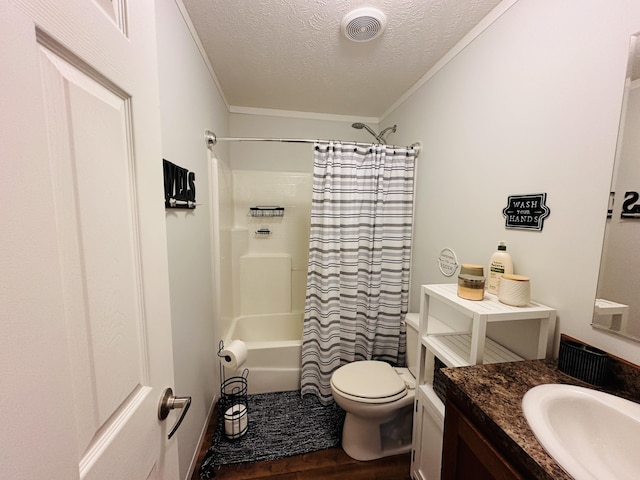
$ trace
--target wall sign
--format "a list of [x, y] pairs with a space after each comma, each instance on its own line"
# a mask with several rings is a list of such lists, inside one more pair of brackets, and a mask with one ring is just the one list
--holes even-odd
[[[620, 219], [640, 219], [640, 193], [637, 191], [628, 191], [624, 193], [624, 198], [620, 214]], [[615, 192], [610, 192], [608, 209], [607, 212], [607, 218], [610, 219], [613, 217], [614, 208]]]
[[623, 202], [621, 214], [621, 218], [630, 219], [640, 219], [640, 194], [635, 191], [627, 191]]
[[455, 252], [449, 248], [446, 248], [441, 251], [437, 260], [439, 268], [441, 272], [444, 276], [450, 277], [454, 275], [459, 265], [457, 259]]
[[195, 200], [195, 195], [196, 191], [195, 184], [195, 173], [191, 172], [168, 161], [163, 159], [164, 184], [165, 204], [165, 208], [195, 209], [196, 205]]
[[508, 206], [502, 210], [505, 217], [505, 228], [516, 229], [535, 230], [542, 231], [544, 219], [550, 215], [550, 209], [545, 205], [546, 197], [546, 193], [539, 194], [513, 195], [508, 197]]

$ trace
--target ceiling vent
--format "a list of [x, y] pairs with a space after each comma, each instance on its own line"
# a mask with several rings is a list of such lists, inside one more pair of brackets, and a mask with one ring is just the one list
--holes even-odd
[[365, 7], [359, 8], [348, 13], [344, 18], [341, 25], [343, 34], [350, 40], [357, 42], [364, 42], [372, 40], [377, 37], [383, 32], [386, 25], [386, 18], [382, 11], [374, 8]]

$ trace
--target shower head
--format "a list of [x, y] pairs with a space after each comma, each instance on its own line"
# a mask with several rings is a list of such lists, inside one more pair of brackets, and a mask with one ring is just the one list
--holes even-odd
[[397, 129], [397, 125], [393, 125], [392, 127], [388, 127], [381, 131], [377, 136], [377, 137], [382, 139], [384, 144], [385, 142], [386, 144], [385, 135], [388, 133], [386, 132], [392, 131], [390, 132], [395, 133]]
[[365, 129], [378, 140], [382, 144], [386, 143], [384, 136], [388, 131], [396, 132], [397, 126], [389, 127], [385, 129], [378, 134], [367, 125], [363, 123], [357, 122], [352, 124], [352, 127], [358, 129]]
[[379, 141], [377, 142], [384, 143], [384, 139], [381, 138], [367, 125], [363, 123], [357, 122], [352, 124], [352, 127], [358, 129], [365, 129]]

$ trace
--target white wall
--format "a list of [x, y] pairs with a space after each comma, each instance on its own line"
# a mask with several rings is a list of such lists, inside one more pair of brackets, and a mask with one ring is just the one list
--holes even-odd
[[[516, 272], [532, 277], [532, 297], [559, 310], [558, 330], [619, 355], [635, 363], [640, 363], [640, 345], [590, 328], [622, 97], [630, 35], [640, 30], [640, 3], [622, 0], [519, 0], [380, 124], [399, 124], [394, 143], [411, 143], [420, 139], [425, 145], [418, 161], [414, 254], [412, 269], [412, 308], [418, 308], [420, 284], [452, 282], [438, 271], [435, 258], [445, 246], [454, 249], [460, 262], [486, 264], [498, 241], [505, 240], [513, 259]], [[505, 229], [502, 211], [510, 194], [547, 193], [547, 205], [552, 209], [541, 232]]]
[[[178, 4], [173, 0], [157, 0], [157, 24], [162, 132], [162, 150], [164, 158], [195, 173], [197, 209], [193, 210], [167, 210], [166, 214], [170, 277], [173, 347], [175, 378], [175, 395], [188, 395], [192, 397], [191, 408], [176, 435], [178, 443], [181, 478], [190, 478], [190, 468], [198, 449], [198, 444], [212, 404], [219, 390], [216, 350], [219, 336], [214, 327], [216, 320], [221, 314], [221, 308], [214, 300], [224, 245], [212, 241], [213, 232], [224, 226], [226, 203], [218, 201], [215, 192], [210, 192], [210, 177], [216, 191], [225, 185], [224, 161], [210, 163], [204, 139], [204, 129], [210, 129], [221, 135], [226, 135], [228, 126], [228, 110], [196, 46]], [[223, 146], [217, 148], [218, 158], [227, 159], [228, 149]]]

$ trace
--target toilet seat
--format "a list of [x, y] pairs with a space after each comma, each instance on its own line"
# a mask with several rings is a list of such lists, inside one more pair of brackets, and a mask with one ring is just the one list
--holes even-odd
[[379, 361], [356, 361], [343, 366], [336, 370], [331, 377], [331, 385], [337, 393], [353, 401], [372, 404], [387, 403], [403, 398], [407, 395], [407, 386], [400, 376], [389, 364]]

